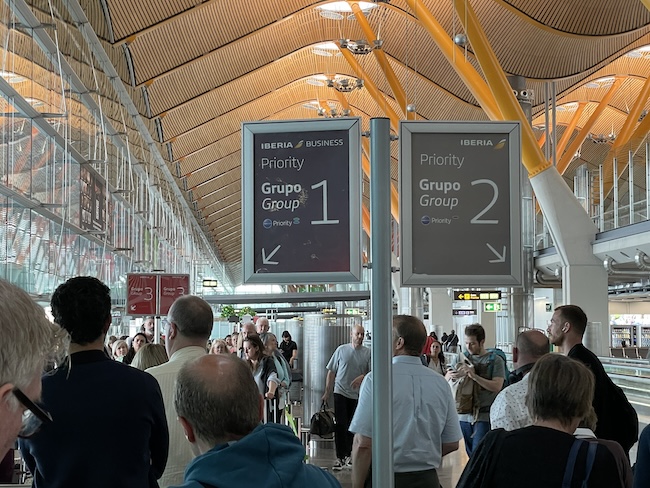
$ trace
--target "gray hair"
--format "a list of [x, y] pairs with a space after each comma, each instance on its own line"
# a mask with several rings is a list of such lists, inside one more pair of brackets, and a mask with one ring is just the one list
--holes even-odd
[[170, 309], [168, 316], [168, 321], [174, 323], [177, 327], [179, 332], [184, 336], [193, 339], [205, 339], [207, 341], [212, 331], [214, 319], [214, 314], [209, 304], [198, 296], [186, 295], [180, 297], [175, 300]]
[[12, 383], [19, 388], [25, 388], [33, 381], [35, 376], [40, 376], [46, 365], [60, 365], [67, 354], [70, 338], [69, 334], [62, 328], [56, 324], [51, 323], [47, 318], [42, 307], [35, 303], [25, 291], [6, 281], [0, 279], [0, 334], [2, 338], [0, 342], [0, 385]]
[[185, 364], [181, 369], [177, 377], [174, 405], [178, 416], [186, 419], [192, 427], [196, 436], [212, 446], [232, 440], [238, 439], [250, 433], [260, 422], [260, 395], [251, 371], [246, 362], [233, 355], [205, 355]]

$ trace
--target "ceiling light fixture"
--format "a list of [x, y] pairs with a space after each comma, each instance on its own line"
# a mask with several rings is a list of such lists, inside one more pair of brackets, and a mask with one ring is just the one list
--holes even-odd
[[354, 80], [349, 78], [337, 77], [336, 78], [327, 80], [326, 83], [328, 87], [333, 88], [342, 93], [350, 93], [356, 89], [360, 89], [364, 87], [364, 81], [358, 78]]
[[593, 80], [589, 82], [584, 85], [585, 88], [603, 88], [610, 87], [615, 81], [615, 76], [608, 76]]
[[347, 48], [351, 53], [358, 55], [365, 55], [371, 53], [373, 49], [377, 48], [378, 49], [382, 46], [383, 42], [382, 40], [375, 41], [373, 45], [371, 45], [365, 40], [360, 40], [340, 39], [340, 45], [341, 49]]
[[634, 58], [645, 58], [650, 59], [650, 45], [646, 45], [636, 49], [626, 54], [627, 57]]
[[601, 134], [595, 135], [591, 133], [587, 136], [589, 140], [597, 144], [607, 144], [614, 141], [616, 138], [616, 134], [612, 132], [610, 134], [604, 135], [606, 134]]

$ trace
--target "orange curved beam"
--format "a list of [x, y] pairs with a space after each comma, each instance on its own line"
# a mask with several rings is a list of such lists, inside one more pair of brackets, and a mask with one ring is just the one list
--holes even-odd
[[454, 43], [446, 31], [438, 22], [430, 11], [421, 0], [405, 0], [421, 24], [429, 33], [458, 75], [471, 92], [491, 120], [504, 120], [494, 95], [486, 83], [476, 70], [465, 58], [464, 51]]
[[348, 49], [341, 49], [340, 42], [336, 41], [337, 46], [357, 76], [359, 78], [364, 80], [364, 85], [371, 96], [388, 117], [390, 121], [391, 128], [397, 133], [400, 118], [392, 108], [372, 80], [363, 69]]
[[368, 236], [370, 236], [370, 214], [365, 204], [362, 204], [362, 227]]
[[579, 104], [575, 111], [569, 124], [566, 128], [557, 146], [556, 154], [556, 158], [560, 158], [563, 153], [566, 146], [574, 130], [583, 113], [586, 106], [586, 102], [579, 102]]
[[489, 86], [496, 99], [499, 108], [505, 120], [515, 120], [521, 122], [522, 161], [531, 178], [553, 166], [547, 161], [538, 145], [531, 127], [520, 105], [516, 99], [503, 71], [478, 20], [470, 3], [465, 0], [454, 0], [454, 4], [460, 20], [464, 25], [477, 59], [487, 80]]
[[557, 167], [558, 171], [562, 174], [566, 171], [574, 155], [578, 150], [592, 129], [594, 125], [622, 83], [622, 78], [616, 78], [616, 79], [608, 91], [590, 117], [585, 125], [575, 137], [572, 142], [562, 156], [558, 163]]
[[[370, 179], [370, 149], [368, 139], [363, 136], [361, 140], [362, 144], [362, 169], [365, 175]], [[394, 220], [399, 223], [399, 199], [398, 192], [391, 180], [390, 190], [391, 192], [391, 214]], [[350, 115], [354, 117], [354, 112], [350, 109], [348, 101], [343, 95], [343, 94], [337, 91], [337, 97], [339, 102], [344, 109], [350, 110]]]
[[[394, 96], [407, 120], [413, 120], [415, 117], [415, 113], [406, 110], [408, 103], [406, 94], [404, 89], [397, 78], [384, 52], [380, 49], [374, 49], [373, 53], [379, 64], [390, 86]], [[376, 35], [363, 12], [356, 1], [348, 1], [356, 19], [362, 30], [368, 42], [372, 42], [377, 39]]]

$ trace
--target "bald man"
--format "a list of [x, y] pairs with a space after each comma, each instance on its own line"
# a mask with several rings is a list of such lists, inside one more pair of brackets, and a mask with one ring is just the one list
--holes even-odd
[[263, 406], [263, 401], [250, 369], [246, 363], [232, 355], [206, 355], [183, 365], [178, 375], [174, 402], [179, 421], [196, 457], [186, 468], [183, 487], [232, 486], [254, 486], [276, 488], [300, 488], [308, 486], [312, 488], [332, 488], [341, 486], [332, 475], [313, 465], [308, 465], [304, 463], [305, 451], [300, 441], [288, 427], [274, 423], [260, 424]]
[[549, 339], [538, 329], [524, 331], [518, 335], [513, 352], [513, 362], [516, 368], [511, 374], [510, 385], [499, 393], [490, 409], [490, 419], [491, 429], [502, 428], [509, 431], [533, 425], [533, 421], [525, 404], [525, 398], [528, 391], [528, 374], [534, 365], [540, 358], [549, 353], [550, 347]]
[[333, 390], [334, 396], [334, 406], [336, 419], [335, 430], [335, 444], [337, 460], [332, 468], [338, 470], [351, 466], [352, 445], [354, 436], [349, 431], [349, 427], [357, 407], [359, 396], [359, 388], [364, 377], [370, 372], [371, 358], [370, 349], [363, 346], [364, 328], [360, 325], [355, 325], [351, 331], [349, 343], [338, 346], [327, 365], [326, 386], [322, 401], [327, 402]]

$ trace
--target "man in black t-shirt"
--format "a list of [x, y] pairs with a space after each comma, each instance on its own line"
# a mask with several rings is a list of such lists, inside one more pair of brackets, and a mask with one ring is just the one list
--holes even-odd
[[297, 358], [298, 349], [296, 342], [293, 341], [291, 336], [289, 332], [285, 330], [282, 334], [282, 340], [278, 346], [282, 353], [292, 369], [294, 366], [294, 362]]
[[593, 407], [598, 418], [595, 433], [597, 437], [617, 441], [627, 453], [637, 440], [638, 436], [638, 416], [620, 388], [613, 383], [597, 356], [583, 345], [582, 341], [587, 325], [587, 316], [580, 307], [573, 305], [565, 305], [556, 308], [548, 326], [547, 331], [550, 342], [558, 347], [563, 354], [588, 366], [595, 378], [595, 391], [593, 401]]

